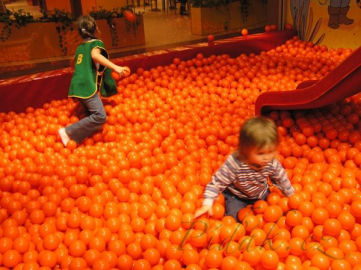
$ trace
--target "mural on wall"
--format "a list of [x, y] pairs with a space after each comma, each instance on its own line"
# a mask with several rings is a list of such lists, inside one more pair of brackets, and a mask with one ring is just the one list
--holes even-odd
[[290, 5], [290, 9], [293, 21], [293, 27], [298, 33], [299, 39], [306, 41], [311, 42], [317, 45], [321, 43], [325, 36], [324, 33], [317, 37], [322, 21], [322, 17], [319, 18], [318, 17], [314, 25], [313, 23], [314, 17], [313, 13], [313, 9], [309, 7], [311, 1], [307, 0], [291, 0]]
[[305, 22], [307, 21], [308, 13], [310, 2], [310, 0], [291, 0], [290, 5], [290, 9], [294, 23], [294, 27], [296, 27], [297, 29], [298, 23], [296, 22], [300, 21], [301, 23], [301, 20]]
[[349, 7], [350, 0], [330, 0], [330, 5], [329, 3], [328, 9], [329, 19], [328, 26], [334, 29], [340, 28], [339, 27], [339, 25], [342, 24], [348, 25], [353, 24], [354, 20], [347, 17], [347, 13], [349, 12], [350, 6]]
[[357, 49], [361, 44], [361, 0], [286, 0], [286, 19], [285, 23], [291, 24], [298, 33], [298, 35], [302, 40], [309, 41], [315, 44], [325, 45], [330, 48], [346, 48]]

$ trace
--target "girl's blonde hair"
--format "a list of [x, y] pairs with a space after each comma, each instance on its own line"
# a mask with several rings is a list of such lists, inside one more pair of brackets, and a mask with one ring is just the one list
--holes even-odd
[[95, 32], [97, 28], [95, 20], [93, 17], [86, 15], [82, 16], [80, 16], [77, 20], [77, 24], [79, 33], [80, 35], [83, 39], [90, 38], [96, 38], [95, 36]]
[[239, 144], [238, 149], [240, 154], [244, 156], [249, 148], [253, 147], [260, 148], [277, 145], [279, 140], [277, 128], [275, 124], [272, 120], [261, 116], [257, 116], [259, 117], [254, 117], [249, 119], [245, 121], [240, 131], [239, 136]]

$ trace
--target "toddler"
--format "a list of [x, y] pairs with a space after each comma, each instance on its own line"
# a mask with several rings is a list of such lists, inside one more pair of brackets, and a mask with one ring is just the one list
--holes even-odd
[[280, 163], [276, 158], [278, 140], [278, 133], [275, 123], [270, 119], [263, 117], [254, 117], [246, 121], [242, 127], [239, 136], [239, 145], [237, 151], [230, 155], [225, 162], [215, 174], [205, 188], [203, 205], [195, 213], [195, 218], [206, 213], [212, 215], [212, 206], [214, 201], [222, 191], [225, 199], [225, 214], [233, 217], [237, 220], [238, 211], [250, 204], [252, 204], [258, 200], [266, 200], [269, 193], [268, 178], [276, 186], [287, 196], [290, 196], [295, 192], [286, 174], [286, 172]]

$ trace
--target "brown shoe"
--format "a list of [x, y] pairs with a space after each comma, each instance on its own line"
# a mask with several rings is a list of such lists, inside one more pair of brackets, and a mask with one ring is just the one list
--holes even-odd
[[354, 20], [349, 18], [346, 16], [350, 8], [349, 6], [345, 7], [340, 7], [339, 17], [338, 20], [339, 24], [343, 24], [348, 25], [352, 24], [354, 21]]
[[328, 6], [328, 10], [329, 18], [328, 26], [331, 28], [336, 29], [339, 27], [339, 11], [340, 11], [338, 7], [336, 7]]

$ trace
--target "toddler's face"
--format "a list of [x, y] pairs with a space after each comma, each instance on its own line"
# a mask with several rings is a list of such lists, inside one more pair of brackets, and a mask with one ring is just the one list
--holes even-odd
[[256, 167], [262, 167], [264, 166], [276, 157], [277, 153], [277, 149], [276, 145], [267, 145], [267, 146], [260, 148], [256, 147], [252, 147], [248, 150], [247, 155], [247, 162]]

